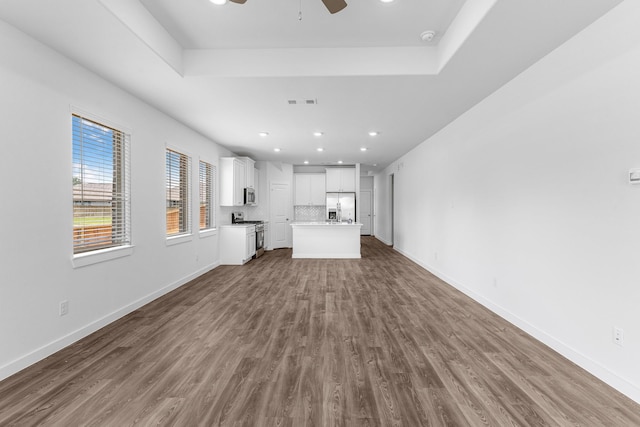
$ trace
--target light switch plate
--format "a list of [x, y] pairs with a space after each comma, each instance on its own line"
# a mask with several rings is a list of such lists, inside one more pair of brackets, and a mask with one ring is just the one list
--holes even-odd
[[640, 184], [640, 169], [631, 169], [629, 172], [629, 183], [632, 184]]

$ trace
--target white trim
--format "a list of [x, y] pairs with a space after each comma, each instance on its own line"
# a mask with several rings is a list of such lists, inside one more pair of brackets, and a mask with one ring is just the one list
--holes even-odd
[[221, 263], [217, 262], [207, 266], [164, 287], [90, 323], [85, 326], [59, 338], [16, 359], [0, 367], [0, 381], [6, 378], [72, 344], [147, 304], [164, 295], [178, 288], [192, 280], [218, 267]]
[[[388, 246], [391, 246], [392, 244], [392, 242], [388, 241], [377, 235], [372, 236], [374, 237], [381, 242]], [[403, 252], [397, 251], [401, 253]]]
[[72, 266], [74, 269], [98, 263], [115, 259], [132, 255], [134, 246], [132, 245], [125, 245], [127, 246], [122, 246], [87, 252], [73, 255], [71, 259]]
[[199, 238], [205, 238], [217, 235], [217, 228], [209, 228], [211, 229], [200, 230], [198, 234]]
[[171, 236], [167, 236], [166, 239], [166, 246], [171, 246], [184, 243], [189, 242], [193, 240], [193, 235], [194, 234], [191, 233], [187, 234], [183, 234]]
[[110, 119], [98, 114], [93, 113], [86, 109], [70, 104], [69, 109], [70, 113], [78, 115], [90, 120], [98, 122], [103, 125], [107, 127], [113, 128], [130, 136], [133, 134], [131, 127], [126, 125], [123, 125], [116, 121]]
[[302, 253], [297, 254], [293, 254], [291, 258], [296, 258], [319, 259], [360, 259], [361, 255], [357, 253], [346, 253], [342, 254], [326, 253], [327, 254], [319, 253], [321, 254], [315, 253], [306, 254]]
[[498, 315], [502, 318], [530, 335], [534, 338], [617, 390], [636, 402], [640, 404], [640, 385], [633, 383], [611, 371], [606, 367], [575, 349], [569, 345], [562, 342], [521, 318], [483, 296], [471, 290], [435, 268], [422, 262], [412, 255], [394, 247], [396, 251], [409, 259], [491, 311]]
[[[163, 190], [165, 194], [165, 207], [166, 205], [166, 184], [167, 180], [166, 167], [166, 162], [167, 150], [168, 150], [187, 157], [189, 166], [189, 172], [188, 177], [189, 181], [187, 185], [191, 191], [189, 195], [189, 207], [190, 213], [189, 224], [189, 228], [186, 232], [176, 235], [167, 236], [166, 232], [167, 223], [166, 210], [165, 213], [165, 229], [166, 245], [169, 246], [186, 242], [192, 240], [192, 236], [197, 225], [199, 229], [199, 219], [194, 223], [196, 212], [194, 209], [194, 204], [199, 199], [198, 197], [194, 198], [195, 191], [194, 179], [194, 175], [197, 175], [196, 171], [200, 169], [194, 167], [194, 156], [188, 151], [165, 142], [165, 150], [164, 154], [165, 164], [165, 168], [163, 184]], [[189, 239], [183, 238], [190, 235]]]

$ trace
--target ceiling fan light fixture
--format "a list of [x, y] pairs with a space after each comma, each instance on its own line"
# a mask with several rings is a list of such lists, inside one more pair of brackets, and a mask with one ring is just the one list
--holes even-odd
[[343, 9], [347, 6], [347, 3], [343, 0], [322, 0], [325, 6], [331, 14], [337, 13]]
[[227, 0], [210, 0], [211, 3], [215, 5], [223, 5], [227, 3]]

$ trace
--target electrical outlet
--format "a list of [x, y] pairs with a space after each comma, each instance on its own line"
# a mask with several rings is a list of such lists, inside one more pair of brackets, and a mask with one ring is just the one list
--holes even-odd
[[60, 302], [59, 307], [59, 314], [60, 316], [64, 316], [68, 314], [69, 308], [69, 304], [67, 300]]
[[614, 333], [613, 337], [614, 343], [620, 346], [623, 346], [624, 342], [624, 333], [623, 329], [618, 327], [614, 327]]

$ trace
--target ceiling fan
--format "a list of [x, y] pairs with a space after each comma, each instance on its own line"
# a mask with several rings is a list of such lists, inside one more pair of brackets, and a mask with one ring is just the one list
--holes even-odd
[[[330, 13], [333, 14], [338, 12], [345, 8], [348, 4], [343, 0], [322, 0], [322, 1]], [[240, 4], [244, 4], [247, 0], [229, 0], [229, 1]]]

